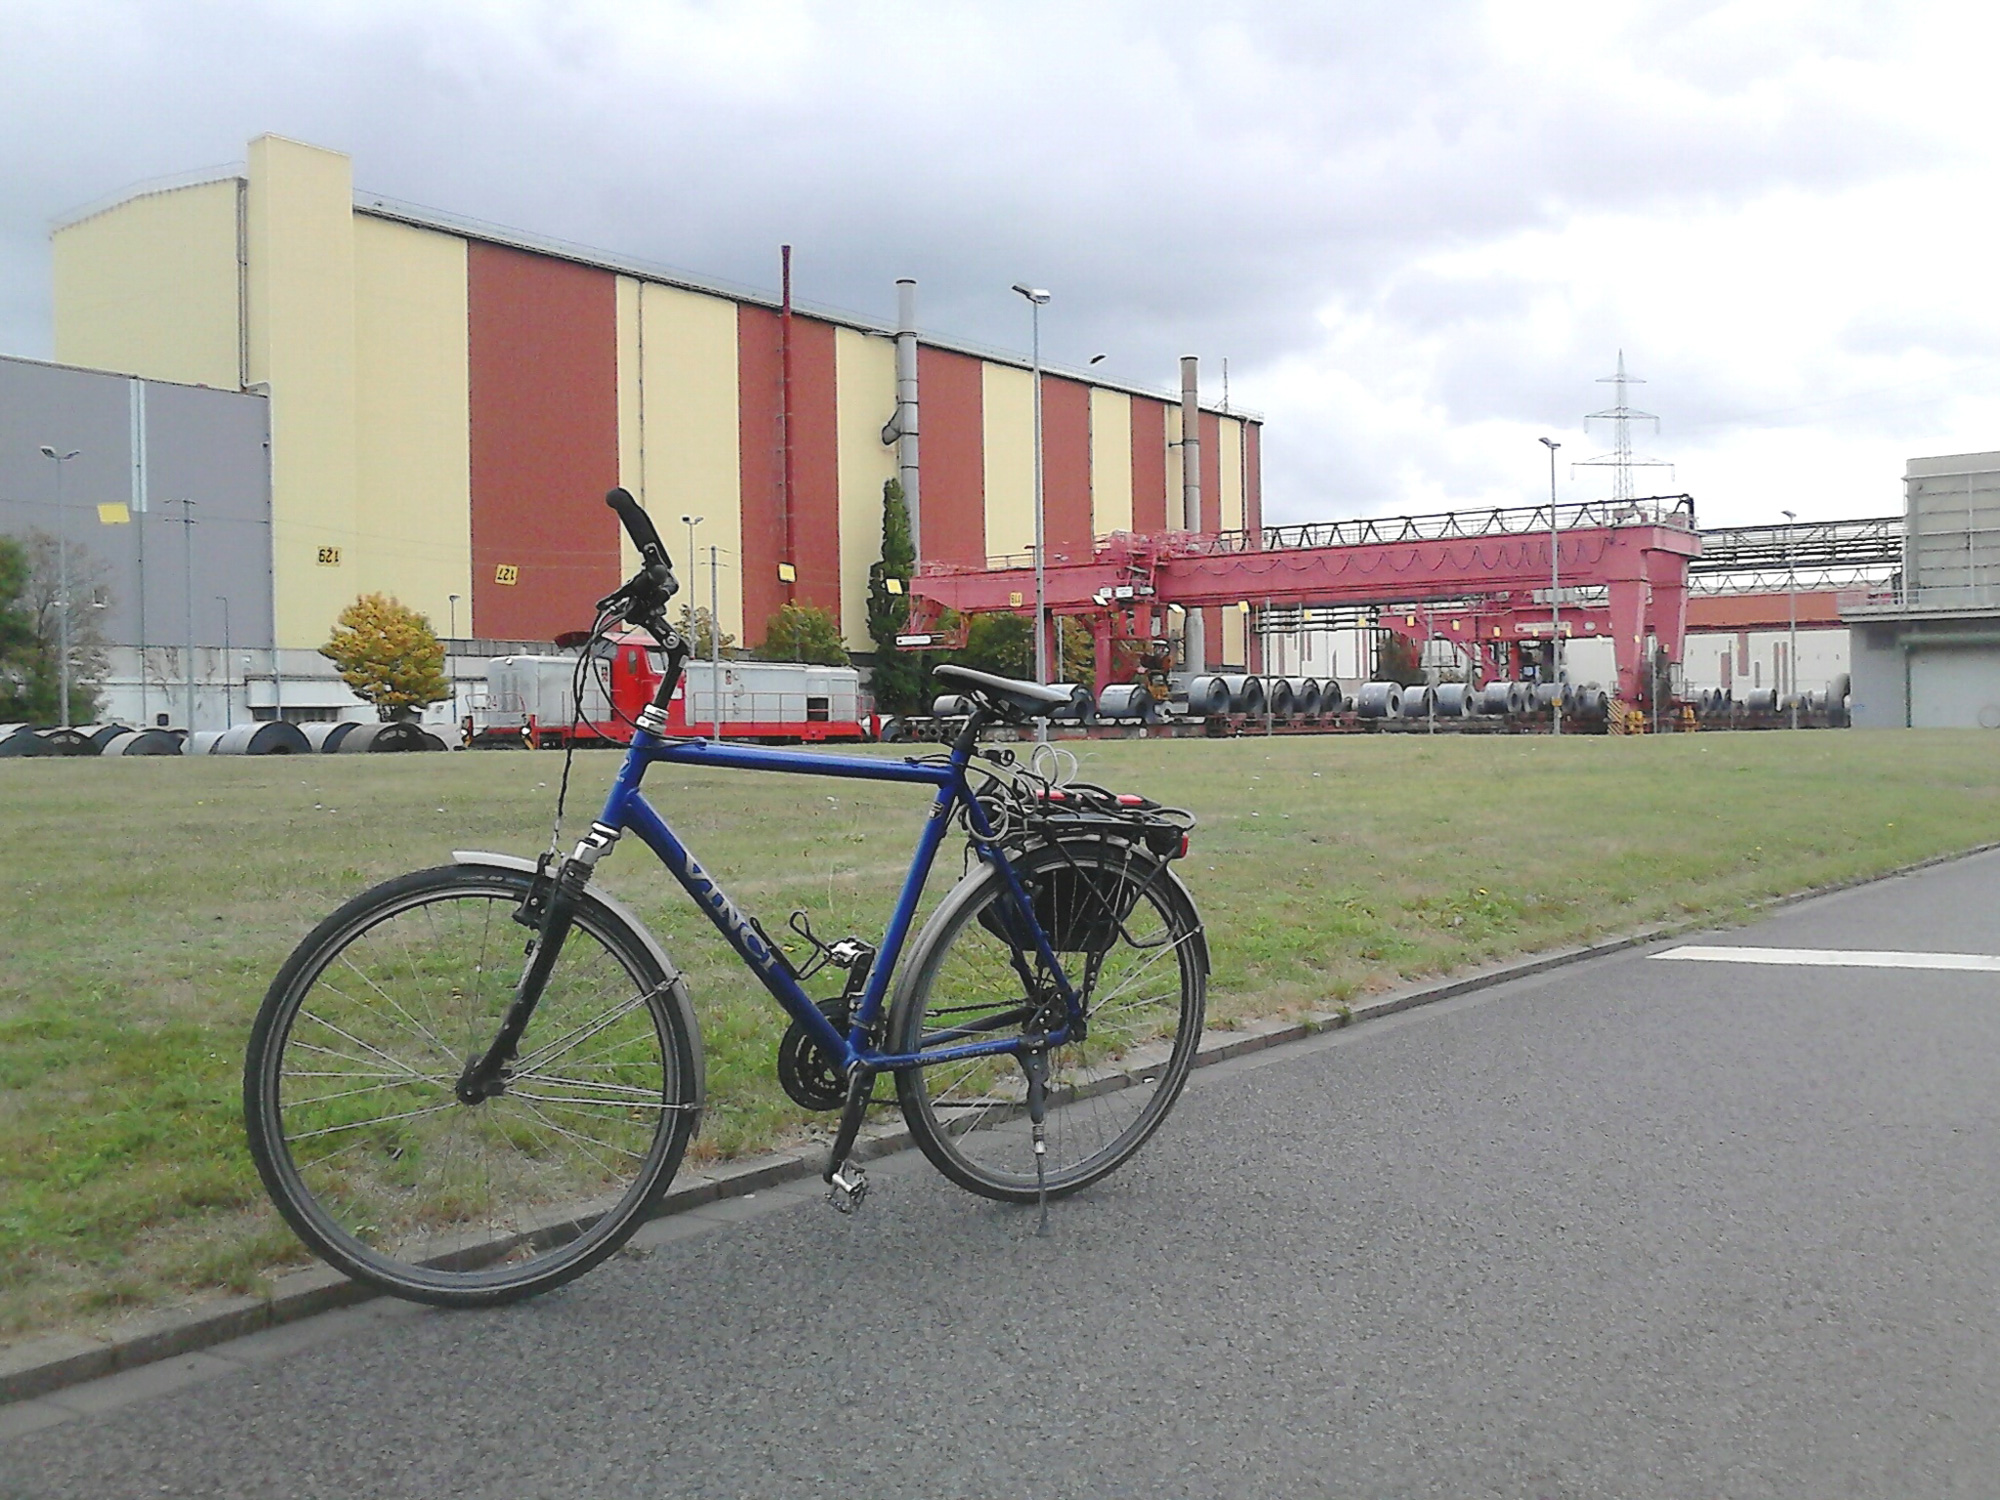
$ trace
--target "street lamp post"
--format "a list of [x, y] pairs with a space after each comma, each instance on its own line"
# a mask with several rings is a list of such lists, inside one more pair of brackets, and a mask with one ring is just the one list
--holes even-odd
[[[459, 710], [457, 669], [448, 653], [446, 664], [450, 675], [451, 697], [451, 712], [454, 725], [460, 722]], [[456, 608], [461, 596], [451, 592], [448, 596], [449, 626], [449, 639], [456, 642]]]
[[191, 739], [194, 733], [196, 694], [194, 664], [194, 640], [192, 606], [192, 527], [196, 522], [192, 513], [198, 502], [183, 497], [169, 502], [182, 506], [181, 522], [184, 536], [184, 596], [185, 668], [187, 699], [187, 734]]
[[1784, 510], [1782, 514], [1787, 522], [1786, 547], [1788, 610], [1787, 678], [1790, 700], [1790, 727], [1795, 730], [1798, 726], [1798, 699], [1797, 634], [1795, 572], [1793, 549], [1794, 539], [1790, 526], [1796, 519], [1794, 511]]
[[230, 661], [232, 648], [231, 639], [229, 601], [226, 596], [214, 596], [222, 606], [223, 616], [223, 654], [222, 663], [224, 679], [225, 705], [224, 729], [233, 725], [233, 685]]
[[713, 741], [719, 744], [723, 713], [720, 695], [721, 680], [720, 663], [719, 594], [718, 573], [719, 568], [718, 545], [710, 544], [711, 596], [711, 689], [713, 701]]
[[[1033, 400], [1035, 595], [1035, 626], [1034, 630], [1035, 680], [1042, 684], [1049, 680], [1046, 631], [1045, 532], [1043, 441], [1043, 408], [1042, 373], [1039, 346], [1039, 311], [1051, 298], [1047, 290], [1018, 283], [1011, 288], [1026, 299], [1031, 307]], [[1038, 740], [1047, 741], [1047, 720], [1038, 718]]]
[[71, 653], [69, 615], [70, 607], [67, 561], [67, 532], [64, 466], [79, 455], [80, 449], [59, 454], [53, 446], [41, 445], [40, 452], [55, 463], [59, 540], [58, 553], [59, 565], [58, 572], [59, 692], [60, 696], [59, 721], [63, 728], [71, 728], [70, 687], [70, 667]]
[[1549, 530], [1551, 557], [1551, 626], [1550, 663], [1553, 692], [1551, 708], [1553, 735], [1560, 737], [1562, 697], [1560, 656], [1561, 652], [1559, 577], [1559, 547], [1557, 521], [1556, 478], [1556, 452], [1562, 444], [1545, 436], [1538, 440], [1548, 448], [1550, 456], [1551, 498]]
[[[688, 528], [688, 543], [687, 564], [690, 571], [690, 584], [698, 576], [694, 570], [699, 566], [695, 540], [695, 528], [705, 520], [704, 516], [683, 515], [681, 519]], [[714, 574], [714, 548], [711, 548], [711, 655], [719, 655], [719, 630], [715, 615], [715, 600], [717, 592]], [[719, 741], [720, 709], [719, 700], [715, 708], [715, 728], [713, 738]], [[719, 664], [712, 666], [712, 691], [719, 687]], [[687, 644], [692, 648], [697, 643], [691, 641]]]

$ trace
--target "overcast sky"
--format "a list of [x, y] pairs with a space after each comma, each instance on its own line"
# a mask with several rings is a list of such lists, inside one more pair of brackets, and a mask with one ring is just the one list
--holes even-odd
[[352, 154], [358, 188], [679, 268], [701, 278], [774, 292], [780, 242], [792, 242], [799, 299], [891, 321], [896, 276], [919, 278], [922, 326], [942, 336], [1026, 352], [1027, 308], [1007, 287], [1025, 279], [1053, 290], [1042, 320], [1045, 356], [1147, 387], [1173, 388], [1179, 354], [1202, 356], [1205, 398], [1218, 399], [1226, 356], [1232, 404], [1266, 416], [1266, 520], [1273, 523], [1537, 500], [1548, 492], [1543, 433], [1562, 440], [1562, 498], [1609, 494], [1610, 471], [1568, 465], [1611, 448], [1610, 430], [1583, 431], [1621, 351], [1637, 377], [1631, 402], [1661, 417], [1634, 445], [1674, 465], [1636, 475], [1639, 492], [1690, 491], [1706, 524], [1895, 513], [1906, 457], [2000, 448], [2000, 332], [1992, 59], [2000, 25], [1984, 6], [1825, 0], [1608, 4], [1536, 0], [1277, 3], [686, 3], [682, 0], [314, 0], [310, 3], [0, 0], [0, 354], [50, 355], [49, 220], [147, 178], [240, 160], [251, 135], [274, 131]]

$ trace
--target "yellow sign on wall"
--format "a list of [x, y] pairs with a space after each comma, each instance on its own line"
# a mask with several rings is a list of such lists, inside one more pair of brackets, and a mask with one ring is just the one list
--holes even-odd
[[496, 565], [495, 578], [496, 583], [502, 585], [514, 585], [518, 583], [518, 566], [509, 564]]
[[317, 565], [328, 567], [338, 567], [341, 563], [341, 549], [336, 546], [322, 546], [317, 549]]

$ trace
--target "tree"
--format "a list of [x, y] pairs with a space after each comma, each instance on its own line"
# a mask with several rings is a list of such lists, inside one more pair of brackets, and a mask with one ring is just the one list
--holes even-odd
[[1004, 612], [970, 616], [967, 626], [965, 646], [953, 656], [960, 665], [1016, 679], [1030, 676], [1034, 627], [1027, 616]]
[[[688, 643], [693, 659], [708, 660], [715, 654], [712, 616], [707, 608], [683, 604], [676, 626], [684, 641]], [[729, 660], [736, 655], [737, 639], [734, 634], [724, 631], [721, 637], [721, 656]]]
[[844, 667], [850, 663], [839, 628], [828, 611], [794, 601], [786, 604], [766, 621], [763, 643], [756, 653], [760, 659], [772, 661], [793, 661]]
[[0, 718], [52, 724], [61, 717], [60, 660], [65, 610], [69, 617], [70, 721], [85, 724], [98, 717], [101, 685], [108, 669], [108, 652], [99, 621], [108, 596], [105, 568], [79, 543], [68, 547], [68, 601], [63, 600], [63, 574], [57, 537], [35, 530], [22, 541], [0, 540]]
[[916, 711], [925, 706], [930, 664], [926, 653], [902, 650], [895, 639], [907, 626], [910, 605], [908, 587], [916, 563], [904, 493], [899, 481], [893, 477], [883, 484], [883, 558], [869, 569], [868, 630], [875, 650], [870, 684], [878, 707], [889, 714]]
[[329, 641], [319, 651], [339, 667], [342, 679], [356, 694], [374, 705], [383, 721], [407, 716], [411, 709], [450, 698], [451, 686], [443, 672], [445, 652], [427, 617], [392, 598], [378, 593], [359, 596], [341, 612]]
[[1057, 681], [1080, 684], [1095, 689], [1095, 651], [1094, 642], [1088, 622], [1081, 619], [1059, 617], [1050, 625], [1059, 642]]
[[1405, 685], [1416, 685], [1427, 681], [1419, 662], [1419, 648], [1413, 640], [1398, 633], [1385, 631], [1377, 639], [1375, 680], [1395, 682]]

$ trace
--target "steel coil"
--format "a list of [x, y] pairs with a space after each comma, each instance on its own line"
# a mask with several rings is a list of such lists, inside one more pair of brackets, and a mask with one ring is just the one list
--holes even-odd
[[1247, 674], [1224, 675], [1221, 679], [1228, 694], [1228, 711], [1233, 714], [1254, 715], [1263, 713], [1266, 705], [1264, 684], [1258, 676]]
[[1397, 717], [1402, 713], [1403, 690], [1401, 685], [1393, 682], [1370, 682], [1362, 685], [1356, 696], [1356, 712], [1362, 719], [1381, 719]]
[[1195, 675], [1188, 679], [1186, 693], [1187, 704], [1186, 713], [1193, 717], [1202, 717], [1229, 712], [1229, 688], [1221, 676], [1211, 675]]
[[1420, 720], [1430, 718], [1435, 701], [1434, 689], [1426, 684], [1406, 685], [1401, 692], [1399, 709], [1400, 717], [1406, 720]]
[[106, 757], [180, 755], [181, 749], [179, 737], [169, 731], [156, 729], [129, 730], [107, 742], [100, 753]]
[[1321, 690], [1319, 682], [1315, 678], [1307, 677], [1294, 680], [1291, 685], [1293, 712], [1302, 716], [1315, 716], [1321, 711]]
[[357, 726], [357, 721], [310, 722], [300, 726], [312, 750], [317, 753], [335, 754], [342, 739]]
[[1477, 690], [1466, 684], [1457, 681], [1438, 684], [1434, 691], [1434, 710], [1438, 717], [1453, 718], [1468, 717], [1473, 713]]
[[1291, 683], [1285, 678], [1271, 678], [1265, 682], [1265, 711], [1275, 717], [1289, 717], [1297, 710]]
[[1122, 721], [1152, 722], [1158, 718], [1158, 703], [1145, 685], [1136, 683], [1108, 685], [1098, 696], [1097, 711], [1101, 718]]
[[429, 745], [420, 726], [407, 720], [359, 724], [341, 740], [336, 754], [354, 754], [401, 752], [428, 750]]
[[214, 755], [244, 755], [311, 754], [311, 744], [299, 726], [280, 720], [272, 720], [235, 725], [222, 732], [209, 747], [207, 753]]
[[1069, 696], [1069, 702], [1058, 706], [1049, 714], [1053, 721], [1074, 722], [1089, 724], [1095, 722], [1095, 703], [1089, 689], [1083, 685], [1070, 683], [1060, 683], [1051, 685], [1058, 691], [1066, 692]]

